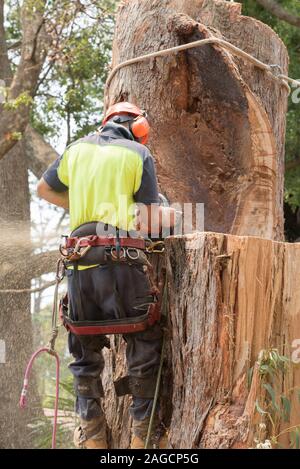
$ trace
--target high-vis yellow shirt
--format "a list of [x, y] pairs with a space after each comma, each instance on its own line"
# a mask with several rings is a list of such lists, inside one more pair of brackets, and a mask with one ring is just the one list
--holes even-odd
[[70, 228], [72, 230], [85, 223], [93, 221], [100, 221], [125, 230], [133, 229], [133, 223], [135, 203], [143, 203], [147, 205], [159, 202], [156, 176], [153, 159], [148, 149], [144, 146], [134, 141], [131, 132], [124, 127], [113, 122], [108, 122], [101, 132], [91, 134], [77, 141], [69, 146], [61, 157], [56, 160], [43, 175], [45, 180], [53, 190], [58, 192], [69, 191]]

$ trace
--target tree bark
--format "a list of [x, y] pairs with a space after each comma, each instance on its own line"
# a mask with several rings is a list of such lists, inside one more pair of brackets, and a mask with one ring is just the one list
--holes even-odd
[[[121, 69], [111, 83], [108, 99], [110, 103], [120, 100], [133, 101], [149, 111], [152, 127], [151, 150], [156, 158], [159, 179], [162, 189], [172, 202], [205, 203], [205, 230], [244, 235], [252, 235], [279, 240], [283, 240], [283, 181], [285, 126], [287, 103], [287, 90], [268, 74], [258, 69], [243, 59], [238, 58], [216, 45], [207, 45], [203, 47], [148, 61]], [[223, 38], [266, 63], [279, 65], [285, 74], [288, 68], [288, 55], [285, 46], [273, 30], [259, 21], [240, 14], [241, 5], [221, 0], [203, 0], [191, 1], [169, 0], [163, 3], [152, 0], [131, 0], [122, 2], [117, 18], [113, 50], [113, 66], [127, 59], [151, 52], [213, 36]]]
[[[30, 201], [28, 181], [28, 169], [27, 160], [24, 156], [23, 142], [17, 142], [6, 138], [13, 121], [13, 131], [21, 131], [28, 118], [28, 109], [22, 105], [17, 111], [21, 114], [17, 120], [14, 112], [1, 109], [1, 122], [5, 122], [1, 127], [2, 136], [7, 142], [1, 146], [0, 165], [0, 194], [1, 212], [0, 216], [1, 226], [0, 237], [2, 249], [0, 277], [1, 289], [30, 288], [31, 284], [31, 273], [27, 266], [27, 258], [31, 254], [30, 233]], [[39, 397], [33, 392], [30, 397], [30, 407], [24, 412], [20, 412], [18, 406], [24, 371], [33, 346], [30, 307], [30, 293], [15, 295], [1, 293], [0, 298], [0, 337], [5, 343], [6, 352], [4, 363], [0, 363], [0, 385], [1, 405], [0, 448], [24, 448], [32, 446], [27, 426], [35, 415]], [[40, 44], [36, 44], [37, 48], [30, 57], [29, 36], [30, 27], [34, 29], [35, 22], [28, 26], [28, 18], [23, 17], [24, 25], [24, 37], [22, 57], [17, 73], [13, 76], [7, 53], [7, 47], [5, 39], [3, 12], [3, 2], [0, 1], [0, 77], [11, 91], [11, 98], [15, 98], [23, 91], [30, 91], [28, 76], [34, 77], [41, 64], [34, 66], [35, 52], [39, 53]], [[32, 37], [33, 43], [36, 38]]]
[[[0, 128], [0, 201], [1, 207], [0, 220], [1, 224], [0, 239], [2, 250], [0, 272], [0, 290], [28, 290], [31, 286], [31, 279], [55, 270], [55, 262], [59, 252], [33, 254], [30, 236], [30, 198], [28, 182], [28, 167], [39, 177], [57, 155], [49, 144], [45, 143], [40, 135], [28, 126], [30, 102], [10, 107], [1, 103]], [[5, 342], [6, 352], [5, 363], [0, 363], [0, 389], [1, 401], [0, 448], [24, 448], [33, 446], [27, 426], [41, 410], [34, 376], [31, 377], [33, 390], [30, 394], [28, 408], [22, 413], [18, 406], [25, 368], [33, 348], [30, 300], [30, 292], [16, 294], [0, 291], [0, 339]], [[29, 98], [34, 96], [39, 75], [46, 56], [46, 48], [48, 41], [44, 26], [44, 0], [37, 5], [30, 1], [22, 2], [22, 42], [20, 61], [13, 75], [8, 56], [3, 14], [4, 2], [0, 0], [0, 79], [4, 81], [7, 89], [9, 102], [16, 104], [19, 97], [25, 93]], [[27, 127], [25, 138], [18, 142], [13, 135], [14, 132], [24, 132]]]
[[[0, 58], [0, 76], [4, 81], [8, 90], [8, 103], [0, 104], [0, 160], [15, 146], [19, 139], [18, 134], [24, 132], [29, 121], [30, 106], [31, 106], [30, 98], [34, 97], [39, 76], [46, 57], [48, 43], [48, 39], [44, 25], [44, 17], [45, 1], [41, 0], [38, 4], [34, 4], [30, 1], [24, 1], [22, 5], [21, 23], [22, 25], [22, 43], [20, 60], [13, 78], [11, 75], [11, 70], [8, 76], [5, 71], [9, 66], [7, 55], [7, 47], [5, 43], [5, 33], [3, 25], [3, 0], [0, 4], [1, 15], [0, 18], [0, 37], [1, 49], [4, 53], [4, 58]], [[21, 103], [17, 101], [22, 95], [27, 99]]]
[[[47, 273], [55, 272], [57, 259], [59, 258], [59, 251], [57, 250], [48, 251], [37, 254], [31, 254], [27, 244], [26, 249], [27, 253], [24, 253], [24, 238], [23, 241], [23, 246], [21, 242], [22, 236], [17, 238], [12, 236], [13, 242], [9, 245], [14, 247], [14, 248], [18, 258], [16, 262], [15, 256], [10, 258], [10, 260], [8, 255], [0, 267], [0, 277], [2, 282], [2, 286], [6, 284], [11, 279], [13, 279], [14, 284], [19, 286], [18, 287], [24, 290], [26, 279], [22, 285], [22, 279], [24, 279], [24, 269], [20, 268], [26, 264], [27, 278], [32, 279], [37, 278]], [[5, 243], [4, 237], [0, 236], [0, 241]], [[10, 233], [12, 228], [10, 227]]]
[[[197, 233], [181, 237], [171, 237], [166, 240], [166, 259], [169, 303], [168, 322], [166, 331], [167, 349], [164, 360], [164, 372], [160, 403], [164, 422], [168, 429], [170, 448], [247, 448], [255, 446], [254, 439], [257, 435], [259, 422], [266, 422], [268, 438], [275, 436], [289, 427], [300, 424], [298, 394], [300, 387], [300, 369], [296, 362], [300, 360], [300, 317], [299, 310], [300, 298], [297, 292], [298, 272], [300, 268], [300, 244], [281, 243], [254, 237], [243, 237], [213, 233]], [[118, 338], [113, 338], [111, 350], [106, 352], [106, 371], [104, 382], [106, 390], [105, 408], [111, 430], [112, 447], [126, 448], [129, 444], [131, 422], [128, 417], [129, 398], [116, 399], [112, 389], [112, 380], [117, 379], [124, 373], [124, 360], [125, 344]], [[284, 392], [291, 403], [291, 417], [286, 423], [280, 418], [274, 429], [269, 428], [267, 419], [263, 420], [256, 409], [256, 401], [265, 410], [265, 395], [258, 367], [258, 360], [261, 350], [270, 350], [274, 348], [291, 360], [288, 367], [288, 373], [280, 374], [275, 389], [277, 402]], [[288, 448], [288, 433], [277, 439]], [[254, 368], [251, 383], [248, 382], [250, 369]]]
[[[32, 351], [32, 334], [30, 308], [30, 296], [27, 292], [17, 296], [6, 294], [0, 295], [0, 338], [5, 342], [6, 354], [4, 361], [0, 366], [0, 385], [1, 405], [0, 448], [17, 448], [30, 447], [31, 442], [28, 433], [27, 426], [34, 414], [31, 406], [27, 412], [20, 413], [18, 403], [24, 371], [28, 357]], [[23, 155], [21, 141], [12, 147], [6, 147], [6, 156], [0, 160], [0, 198], [1, 210], [0, 217], [1, 229], [0, 234], [2, 251], [0, 275], [1, 289], [17, 288], [21, 277], [23, 287], [30, 288], [30, 278], [26, 270], [26, 253], [30, 252], [30, 207], [27, 162]], [[3, 1], [0, 1], [0, 77], [5, 83], [7, 87], [11, 87], [13, 76], [7, 53], [7, 48], [5, 37], [3, 11]], [[11, 239], [11, 225], [15, 237], [16, 231], [22, 240], [22, 244], [16, 249]], [[17, 279], [13, 276], [5, 276], [5, 272], [13, 265], [17, 271]], [[32, 395], [29, 402], [36, 405], [36, 396]], [[1, 120], [4, 114], [1, 108]], [[7, 127], [3, 126], [2, 130], [6, 131]], [[23, 263], [19, 261], [23, 255]]]
[[[266, 402], [257, 360], [260, 350], [277, 348], [280, 353], [290, 356], [293, 342], [300, 334], [299, 302], [291, 297], [300, 261], [298, 245], [289, 245], [278, 241], [283, 241], [283, 189], [285, 122], [287, 105], [287, 90], [268, 74], [215, 45], [205, 46], [120, 69], [110, 85], [108, 99], [109, 105], [121, 99], [131, 101], [149, 111], [152, 130], [150, 147], [156, 159], [159, 182], [162, 190], [172, 202], [205, 203], [205, 230], [219, 233], [198, 233], [166, 239], [166, 257], [169, 304], [169, 321], [166, 335], [167, 345], [160, 404], [163, 421], [169, 429], [169, 445], [173, 448], [217, 448], [248, 447], [252, 445], [258, 420], [255, 404], [258, 398], [262, 404]], [[169, 0], [163, 3], [155, 0], [123, 0], [118, 13], [113, 48], [113, 67], [125, 60], [155, 51], [213, 36], [223, 38], [267, 64], [278, 64], [285, 74], [288, 68], [288, 56], [285, 46], [274, 31], [256, 19], [241, 16], [241, 5], [220, 0]], [[128, 447], [130, 437], [128, 412], [129, 398], [116, 400], [111, 382], [125, 373], [124, 343], [114, 337], [111, 350], [106, 352], [107, 370], [104, 380], [107, 393], [105, 406], [111, 431], [111, 447]], [[290, 394], [292, 404], [291, 425], [297, 421], [296, 390]], [[291, 365], [289, 376], [295, 386], [300, 386], [300, 372]], [[281, 375], [277, 389], [288, 389], [287, 377]], [[247, 373], [253, 367], [252, 383], [247, 388]], [[283, 427], [281, 420], [276, 427], [278, 434]], [[267, 432], [274, 434], [267, 425]]]
[[[250, 388], [247, 384], [247, 373], [257, 360], [261, 350], [274, 347], [291, 359], [294, 340], [300, 338], [300, 318], [295, 271], [300, 268], [300, 248], [299, 244], [277, 243], [256, 238], [205, 233], [167, 240], [167, 260], [169, 284], [169, 300], [170, 308], [169, 323], [173, 377], [173, 410], [169, 436], [170, 447], [181, 448], [203, 447], [213, 448], [248, 447], [252, 445], [254, 431], [259, 415], [255, 411], [255, 401], [263, 402], [259, 381], [259, 374], [254, 372]], [[281, 376], [279, 390], [286, 390], [291, 385], [300, 388], [300, 367], [290, 363], [290, 373]], [[299, 423], [299, 405], [296, 388], [290, 396], [292, 407], [290, 424], [278, 424], [278, 433], [285, 428]]]
[[[36, 396], [32, 395], [30, 399], [31, 405], [28, 411], [21, 413], [18, 406], [24, 371], [29, 357], [32, 352], [32, 333], [30, 307], [30, 293], [23, 293], [19, 295], [0, 294], [0, 338], [6, 342], [6, 362], [0, 365], [0, 385], [1, 405], [0, 448], [19, 448], [30, 447], [27, 425], [34, 414], [32, 410], [32, 404], [36, 404]], [[17, 288], [21, 285], [25, 288], [30, 288], [30, 276], [26, 263], [27, 256], [30, 252], [30, 212], [27, 164], [22, 152], [22, 146], [19, 142], [0, 162], [0, 193], [1, 213], [0, 217], [1, 227], [1, 244], [2, 250], [0, 276], [1, 289]], [[17, 246], [11, 240], [12, 226], [15, 237], [17, 232], [22, 242]], [[3, 275], [9, 267], [15, 269], [17, 275]]]

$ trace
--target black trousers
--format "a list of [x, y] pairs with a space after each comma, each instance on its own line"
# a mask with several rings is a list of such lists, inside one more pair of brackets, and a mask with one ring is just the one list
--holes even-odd
[[[131, 265], [111, 262], [109, 264], [76, 271], [67, 269], [69, 304], [69, 313], [72, 320], [82, 319], [82, 314], [86, 320], [110, 320], [125, 317], [134, 317], [145, 313], [145, 306], [139, 309], [143, 299], [149, 295], [150, 288], [147, 276], [141, 266]], [[141, 378], [146, 377], [151, 377], [155, 380], [159, 365], [162, 342], [162, 334], [160, 326], [157, 324], [145, 331], [131, 334], [123, 335], [127, 345], [126, 352], [128, 375]], [[105, 342], [102, 336], [87, 336], [80, 338], [69, 332], [69, 349], [74, 358], [69, 367], [75, 378], [91, 380], [99, 379], [104, 366], [102, 352]], [[100, 402], [100, 394], [95, 391], [89, 396], [85, 396], [77, 392], [76, 401], [76, 412], [84, 419], [88, 420], [102, 414]], [[133, 396], [130, 412], [134, 420], [141, 420], [150, 415], [154, 399], [147, 399]]]

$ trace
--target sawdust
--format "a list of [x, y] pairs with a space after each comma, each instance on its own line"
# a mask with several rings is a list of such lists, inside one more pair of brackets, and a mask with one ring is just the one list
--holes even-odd
[[[36, 366], [32, 373], [30, 380], [30, 389], [27, 409], [20, 411], [18, 405], [25, 368], [29, 358], [33, 351], [33, 338], [34, 332], [32, 323], [30, 302], [31, 298], [29, 293], [1, 293], [0, 298], [0, 339], [5, 346], [5, 356], [0, 364], [0, 394], [2, 400], [0, 426], [0, 448], [29, 448], [33, 445], [28, 424], [33, 422], [34, 418], [42, 415], [42, 408], [40, 398], [37, 391], [37, 385], [35, 376]], [[40, 269], [45, 271], [45, 266], [52, 270], [52, 264], [45, 253], [45, 260], [41, 259], [40, 265], [36, 265], [36, 261], [43, 251], [48, 248], [49, 244], [56, 245], [58, 237], [56, 233], [48, 233], [40, 240], [37, 235], [31, 238], [31, 228], [29, 224], [21, 223], [1, 223], [0, 234], [1, 257], [0, 268], [0, 289], [18, 289], [31, 288], [31, 277], [39, 277]], [[53, 262], [53, 271], [55, 268], [55, 262]]]
[[[35, 236], [31, 239], [30, 226], [23, 223], [1, 223], [0, 240], [0, 245], [2, 248], [0, 268], [0, 289], [14, 288], [15, 289], [19, 288], [22, 289], [27, 288], [28, 279], [39, 277], [43, 272], [43, 268], [47, 262], [51, 262], [50, 271], [53, 263], [53, 272], [56, 268], [51, 253], [55, 250], [55, 259], [57, 255], [57, 245], [59, 241], [59, 235], [55, 232], [44, 233], [42, 239]], [[45, 253], [43, 257], [41, 253]]]

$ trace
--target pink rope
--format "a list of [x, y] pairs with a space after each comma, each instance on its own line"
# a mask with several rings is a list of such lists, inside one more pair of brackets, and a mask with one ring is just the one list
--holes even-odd
[[29, 380], [29, 375], [35, 359], [41, 352], [46, 352], [55, 357], [56, 361], [56, 383], [55, 400], [54, 417], [52, 437], [52, 449], [56, 448], [57, 419], [58, 415], [59, 390], [59, 383], [60, 363], [58, 354], [53, 350], [46, 347], [43, 347], [34, 352], [29, 361], [27, 365], [24, 377], [24, 381], [19, 403], [20, 408], [25, 409], [27, 402], [27, 395]]

